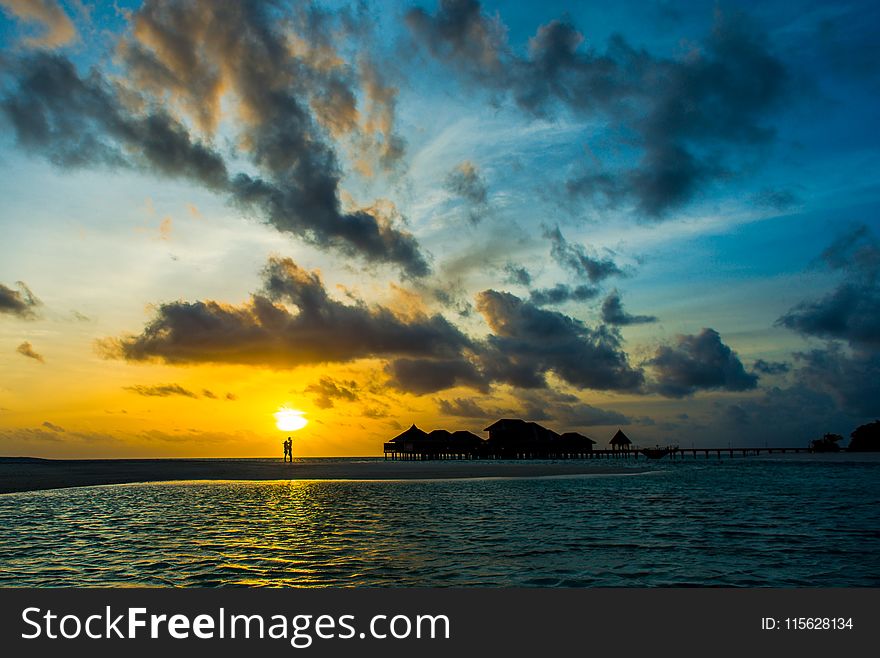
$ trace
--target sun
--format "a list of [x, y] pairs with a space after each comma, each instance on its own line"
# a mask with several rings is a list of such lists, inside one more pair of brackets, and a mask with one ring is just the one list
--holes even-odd
[[291, 409], [287, 407], [281, 407], [278, 411], [273, 414], [276, 420], [276, 427], [282, 431], [296, 431], [301, 429], [306, 426], [308, 422], [304, 417], [304, 412], [299, 410]]

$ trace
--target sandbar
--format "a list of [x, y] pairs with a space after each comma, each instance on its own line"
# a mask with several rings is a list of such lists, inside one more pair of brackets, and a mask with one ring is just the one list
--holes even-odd
[[81, 486], [187, 480], [388, 480], [567, 476], [576, 475], [637, 473], [649, 469], [591, 460], [552, 461], [500, 461], [484, 460], [420, 461], [389, 461], [365, 459], [304, 459], [285, 464], [279, 459], [158, 459], [56, 460], [0, 457], [0, 494], [17, 492]]

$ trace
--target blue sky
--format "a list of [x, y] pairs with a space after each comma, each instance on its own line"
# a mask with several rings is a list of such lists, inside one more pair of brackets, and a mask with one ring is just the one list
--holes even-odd
[[[479, 429], [498, 415], [516, 415], [603, 438], [621, 425], [641, 444], [777, 441], [798, 446], [828, 430], [845, 433], [878, 415], [878, 253], [880, 62], [876, 3], [545, 2], [303, 3], [0, 1], [2, 136], [0, 140], [0, 370], [0, 452], [123, 455], [259, 454], [275, 440], [266, 422], [281, 404], [303, 410], [313, 421], [303, 433], [309, 454], [371, 454], [402, 425]], [[221, 387], [231, 395], [222, 412], [206, 408]], [[273, 325], [260, 308], [264, 301], [278, 312]]]

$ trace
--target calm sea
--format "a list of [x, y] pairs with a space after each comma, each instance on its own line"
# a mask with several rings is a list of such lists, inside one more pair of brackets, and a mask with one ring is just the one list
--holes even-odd
[[645, 473], [552, 478], [407, 481], [205, 482], [102, 486], [0, 496], [0, 586], [220, 586], [224, 585], [291, 586], [879, 586], [880, 572], [880, 456], [805, 456], [660, 462]]

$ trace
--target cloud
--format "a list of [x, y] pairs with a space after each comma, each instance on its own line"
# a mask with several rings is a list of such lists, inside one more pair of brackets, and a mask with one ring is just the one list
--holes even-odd
[[[329, 114], [340, 110], [341, 98], [355, 97], [351, 88], [370, 67], [343, 63], [332, 48], [332, 35], [339, 29], [353, 30], [358, 21], [331, 21], [332, 16], [317, 9], [291, 8], [284, 21], [263, 3], [167, 2], [148, 0], [132, 15], [130, 34], [119, 42], [118, 55], [126, 76], [108, 76], [95, 67], [82, 77], [68, 58], [43, 52], [12, 61], [5, 72], [10, 81], [0, 102], [21, 147], [44, 156], [59, 167], [136, 168], [167, 177], [190, 180], [220, 194], [245, 213], [255, 213], [277, 229], [325, 249], [399, 267], [409, 277], [423, 277], [430, 269], [416, 239], [393, 219], [366, 208], [343, 210], [339, 195], [340, 165], [329, 139], [338, 123]], [[360, 141], [380, 144], [386, 160], [402, 147], [391, 131], [394, 95], [372, 71], [364, 82], [369, 105]], [[233, 172], [213, 142], [221, 115], [221, 101], [229, 96], [237, 118], [229, 127], [237, 147], [236, 156], [247, 160], [247, 171]]]
[[580, 426], [627, 425], [631, 423], [630, 418], [623, 414], [612, 410], [603, 409], [584, 403], [579, 403], [573, 405], [565, 406], [555, 410], [556, 417], [567, 427]]
[[632, 422], [630, 418], [619, 412], [599, 408], [584, 402], [576, 396], [549, 389], [541, 391], [529, 391], [521, 392], [518, 396], [520, 407], [519, 415], [533, 421], [543, 420], [558, 423], [561, 428], [572, 428], [608, 425], [627, 425]]
[[230, 182], [235, 203], [245, 209], [256, 209], [278, 230], [292, 233], [322, 247], [400, 266], [409, 276], [425, 276], [429, 268], [413, 236], [365, 210], [342, 211], [338, 191], [341, 174], [336, 154], [318, 129], [322, 124], [338, 136], [353, 129], [355, 121], [339, 115], [342, 107], [352, 116], [358, 72], [364, 75], [365, 96], [369, 101], [366, 142], [376, 142], [376, 132], [381, 133], [382, 159], [394, 159], [403, 146], [392, 133], [394, 92], [383, 84], [377, 70], [361, 57], [362, 66], [347, 65], [333, 45], [340, 33], [353, 38], [367, 21], [364, 14], [353, 20], [344, 14], [337, 22], [332, 14], [316, 8], [293, 8], [284, 21], [261, 2], [218, 3], [205, 0], [187, 3], [146, 2], [133, 17], [134, 38], [122, 43], [130, 73], [149, 89], [173, 92], [207, 130], [216, 124], [223, 92], [234, 96], [242, 108], [241, 139], [247, 144], [246, 153], [262, 177], [239, 173]]
[[659, 319], [655, 316], [645, 315], [632, 315], [625, 312], [618, 291], [614, 290], [604, 300], [601, 308], [602, 318], [603, 322], [613, 325], [622, 326], [637, 324], [654, 323]]
[[548, 117], [563, 108], [577, 116], [604, 119], [628, 146], [634, 143], [641, 153], [636, 162], [616, 168], [589, 171], [569, 184], [569, 192], [614, 205], [631, 198], [640, 212], [657, 219], [690, 201], [702, 187], [727, 175], [730, 153], [771, 141], [774, 131], [763, 124], [764, 118], [780, 105], [787, 92], [788, 73], [759, 28], [741, 15], [729, 16], [719, 12], [710, 35], [677, 58], [657, 57], [628, 43], [619, 35], [613, 35], [604, 51], [583, 47], [584, 37], [567, 18], [541, 25], [529, 41], [526, 55], [516, 54], [506, 40], [506, 30], [497, 16], [486, 15], [476, 0], [441, 0], [436, 14], [413, 8], [405, 18], [415, 41], [444, 64], [458, 71], [466, 82], [482, 87], [495, 95], [508, 96], [527, 116]]
[[54, 432], [59, 433], [64, 433], [66, 430], [63, 428], [48, 421], [43, 421], [42, 426]]
[[[806, 446], [810, 438], [817, 438], [825, 432], [838, 432], [847, 433], [863, 419], [841, 409], [832, 396], [827, 393], [799, 383], [787, 388], [771, 387], [755, 398], [745, 399], [717, 408], [725, 421], [716, 425], [717, 431], [716, 445], [729, 440], [736, 444], [757, 446], [791, 445]], [[699, 430], [696, 439], [705, 434], [705, 430]]]
[[469, 204], [469, 217], [472, 223], [476, 224], [481, 220], [488, 208], [487, 203], [488, 194], [485, 182], [474, 164], [469, 161], [462, 161], [446, 175], [445, 186], [447, 190], [463, 198]]
[[504, 282], [525, 286], [531, 285], [532, 277], [530, 273], [525, 267], [519, 266], [513, 263], [507, 263], [503, 269], [505, 276]]
[[484, 391], [488, 389], [488, 382], [476, 365], [465, 357], [452, 359], [398, 358], [388, 364], [386, 370], [390, 376], [390, 384], [397, 388], [417, 395], [421, 395], [459, 386], [470, 386]]
[[857, 352], [851, 355], [846, 353], [839, 344], [831, 343], [823, 349], [816, 349], [803, 353], [797, 353], [795, 357], [801, 365], [796, 372], [798, 381], [812, 389], [830, 395], [839, 407], [847, 413], [866, 418], [880, 416], [880, 352]]
[[316, 394], [315, 403], [319, 408], [325, 409], [334, 407], [334, 399], [344, 400], [352, 402], [358, 400], [357, 388], [357, 383], [353, 381], [342, 381], [338, 382], [329, 377], [323, 377], [316, 383], [311, 384], [304, 389], [308, 392]]
[[44, 357], [40, 354], [36, 352], [30, 342], [24, 341], [16, 348], [16, 352], [24, 356], [35, 360], [41, 363], [45, 363]]
[[38, 24], [41, 31], [40, 35], [22, 39], [25, 46], [32, 48], [42, 48], [53, 49], [72, 43], [78, 39], [76, 28], [69, 17], [55, 0], [0, 0], [0, 6], [4, 7], [7, 12], [21, 21]]
[[489, 18], [481, 13], [480, 3], [473, 0], [441, 0], [436, 15], [432, 16], [420, 8], [411, 9], [406, 15], [405, 20], [415, 36], [423, 42], [434, 56], [441, 60], [451, 60], [473, 77], [489, 83], [492, 75], [502, 73], [504, 64], [501, 59], [505, 54], [505, 29], [498, 18]]
[[441, 414], [448, 416], [471, 418], [488, 418], [493, 415], [483, 408], [471, 398], [455, 398], [451, 400], [441, 399], [437, 400], [438, 409]]
[[[573, 386], [603, 390], [638, 391], [643, 384], [643, 372], [629, 365], [618, 331], [605, 325], [593, 328], [560, 313], [544, 310], [511, 294], [488, 290], [477, 295], [477, 307], [493, 331], [485, 339], [473, 340], [441, 316], [415, 312], [403, 317], [382, 306], [371, 306], [352, 296], [347, 304], [330, 298], [318, 274], [304, 270], [289, 259], [273, 257], [263, 271], [263, 289], [239, 307], [215, 301], [162, 303], [140, 334], [100, 340], [96, 346], [102, 356], [136, 362], [155, 360], [172, 364], [225, 363], [290, 368], [305, 364], [341, 362], [370, 358], [386, 359], [385, 369], [392, 387], [420, 395], [462, 385], [486, 391], [493, 382], [528, 388], [545, 388], [549, 371]], [[327, 380], [311, 387], [311, 392], [328, 395], [326, 401], [353, 389]]]
[[673, 346], [665, 345], [659, 346], [653, 358], [646, 362], [654, 368], [656, 380], [651, 387], [664, 396], [678, 398], [689, 396], [701, 390], [745, 391], [756, 388], [759, 377], [755, 374], [746, 372], [736, 352], [723, 343], [718, 332], [706, 327], [697, 335], [679, 335]]
[[578, 320], [554, 311], [542, 309], [509, 293], [487, 290], [477, 294], [477, 308], [492, 330], [480, 355], [484, 371], [491, 380], [526, 388], [544, 388], [546, 384], [546, 373], [551, 371], [564, 381], [576, 387], [603, 390], [638, 391], [643, 383], [643, 372], [629, 365], [625, 352], [621, 348], [621, 338], [616, 330], [606, 326], [588, 327]]
[[38, 53], [12, 62], [13, 83], [0, 102], [0, 106], [12, 125], [19, 145], [27, 150], [41, 154], [59, 167], [105, 166], [142, 168], [166, 176], [183, 178], [198, 182], [212, 189], [221, 190], [227, 186], [227, 172], [223, 158], [205, 143], [192, 139], [185, 126], [159, 106], [147, 107], [141, 112], [129, 111], [118, 96], [121, 91], [94, 69], [87, 77], [81, 77], [72, 63], [60, 54]]
[[165, 385], [150, 386], [142, 385], [135, 385], [123, 387], [124, 389], [145, 397], [158, 397], [181, 396], [192, 398], [198, 398], [197, 394], [177, 384], [167, 384]]
[[19, 281], [15, 284], [18, 290], [14, 290], [0, 283], [0, 313], [4, 313], [28, 319], [35, 317], [36, 314], [34, 309], [41, 304], [40, 300], [36, 298], [28, 287], [23, 282]]
[[840, 237], [822, 253], [821, 259], [829, 270], [842, 272], [843, 281], [833, 290], [822, 298], [804, 301], [794, 307], [777, 320], [777, 324], [809, 336], [831, 339], [844, 340], [855, 346], [874, 350], [880, 348], [880, 272], [880, 243], [867, 226], [861, 225], [855, 227]]
[[757, 373], [769, 375], [783, 375], [790, 371], [790, 364], [785, 362], [767, 361], [763, 359], [757, 359], [753, 365], [753, 371]]
[[[104, 356], [132, 361], [158, 360], [173, 364], [218, 363], [264, 365], [276, 368], [290, 368], [305, 364], [349, 361], [362, 358], [403, 356], [441, 359], [457, 357], [472, 344], [470, 339], [440, 315], [428, 316], [421, 313], [405, 320], [383, 306], [368, 306], [358, 298], [350, 305], [330, 298], [318, 273], [305, 271], [288, 258], [270, 258], [263, 272], [264, 289], [239, 307], [215, 301], [173, 302], [160, 305], [155, 316], [139, 335], [131, 335], [99, 341], [97, 347]], [[287, 305], [296, 306], [296, 312], [287, 309]]]
[[598, 283], [612, 276], [623, 276], [624, 272], [610, 258], [601, 258], [594, 254], [589, 253], [583, 245], [568, 242], [564, 237], [558, 227], [552, 229], [545, 227], [542, 235], [551, 241], [551, 255], [558, 264], [580, 278], [585, 278], [594, 283]]
[[560, 283], [551, 288], [537, 289], [530, 291], [530, 302], [537, 306], [559, 305], [571, 301], [586, 301], [595, 298], [599, 293], [599, 289], [585, 284], [572, 287], [568, 285]]

